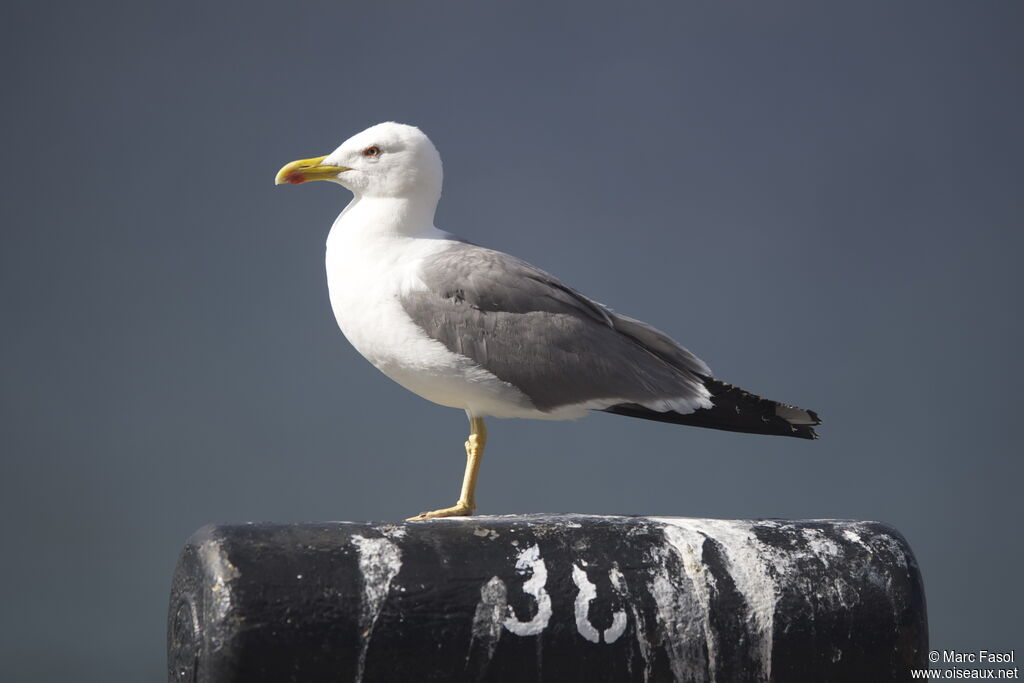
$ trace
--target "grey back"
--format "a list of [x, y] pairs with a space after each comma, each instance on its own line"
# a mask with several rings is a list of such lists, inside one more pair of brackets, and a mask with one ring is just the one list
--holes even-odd
[[406, 312], [432, 338], [443, 343], [450, 350], [470, 358], [501, 379], [521, 389], [542, 412], [599, 398], [643, 404], [660, 399], [682, 399], [696, 402], [702, 384], [700, 376], [710, 374], [705, 364], [661, 332], [643, 323], [617, 314], [566, 286], [547, 273], [507, 254], [466, 243], [459, 243], [426, 262], [420, 276], [428, 289], [407, 294], [401, 301]]

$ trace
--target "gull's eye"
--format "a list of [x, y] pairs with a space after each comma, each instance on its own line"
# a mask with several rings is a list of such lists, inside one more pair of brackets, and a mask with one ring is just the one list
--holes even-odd
[[373, 145], [366, 148], [361, 152], [364, 157], [379, 157], [381, 153], [381, 149], [375, 145]]

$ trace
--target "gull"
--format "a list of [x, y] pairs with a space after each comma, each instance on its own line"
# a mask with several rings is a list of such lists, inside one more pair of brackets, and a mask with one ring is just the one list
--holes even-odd
[[813, 426], [821, 423], [815, 412], [761, 398], [714, 378], [707, 364], [655, 327], [617, 313], [578, 292], [542, 270], [512, 256], [477, 245], [434, 227], [434, 215], [442, 190], [442, 161], [430, 138], [414, 126], [385, 121], [356, 134], [328, 155], [288, 163], [276, 174], [276, 185], [320, 180], [338, 183], [354, 196], [332, 225], [326, 244], [326, 267], [331, 306], [341, 331], [356, 350], [390, 379], [429, 401], [465, 411], [471, 428], [465, 447], [467, 459], [460, 496], [455, 506], [424, 512], [410, 520], [472, 515], [476, 508], [475, 488], [487, 438], [485, 417], [571, 420], [599, 411], [657, 421], [741, 432], [817, 439]]

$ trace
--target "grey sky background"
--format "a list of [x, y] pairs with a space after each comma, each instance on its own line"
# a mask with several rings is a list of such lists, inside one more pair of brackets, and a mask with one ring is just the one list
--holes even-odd
[[177, 552], [193, 529], [212, 521], [394, 520], [456, 500], [464, 459], [465, 417], [392, 385], [348, 346], [332, 319], [323, 270], [323, 240], [350, 195], [327, 183], [275, 189], [273, 173], [292, 159], [325, 154], [350, 135], [382, 119], [418, 124], [441, 149], [447, 177], [438, 226], [526, 259], [617, 310], [660, 327], [707, 361], [718, 376], [752, 391], [821, 412], [820, 442], [723, 433], [599, 415], [572, 424], [494, 420], [478, 493], [481, 513], [561, 511], [724, 517], [831, 517], [881, 520], [897, 526], [915, 549], [926, 582], [933, 648], [1021, 650], [1021, 352], [1021, 299], [1024, 11], [1019, 3], [503, 3], [62, 3], [9, 5], [0, 26], [4, 70], [0, 350], [0, 499], [4, 528], [0, 660], [10, 681], [163, 681], [166, 596]]

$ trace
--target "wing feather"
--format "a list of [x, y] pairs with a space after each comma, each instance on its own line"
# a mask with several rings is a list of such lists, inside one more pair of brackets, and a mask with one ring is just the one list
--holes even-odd
[[454, 243], [451, 248], [426, 260], [419, 275], [426, 288], [402, 294], [404, 311], [432, 338], [444, 344], [450, 350], [470, 358], [496, 376], [522, 390], [543, 412], [578, 404], [612, 405], [626, 401], [656, 410], [686, 413], [711, 404], [701, 376], [710, 374], [702, 361], [659, 331], [639, 321], [616, 314], [565, 285], [547, 273], [507, 254], [464, 243]]

